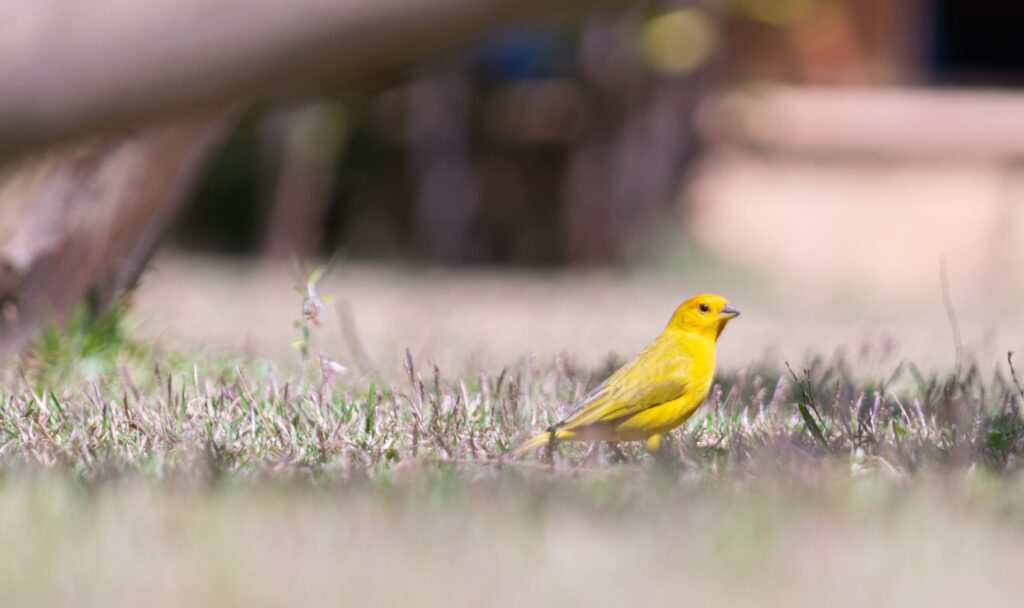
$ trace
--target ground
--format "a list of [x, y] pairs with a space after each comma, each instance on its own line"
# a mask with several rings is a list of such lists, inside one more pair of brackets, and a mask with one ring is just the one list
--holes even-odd
[[[495, 371], [531, 356], [544, 363], [563, 353], [585, 367], [603, 364], [609, 356], [631, 357], [661, 330], [677, 304], [700, 291], [723, 293], [743, 312], [719, 342], [719, 367], [733, 371], [759, 363], [781, 367], [785, 360], [797, 365], [809, 356], [845, 353], [850, 362], [869, 373], [884, 373], [904, 358], [928, 369], [945, 370], [955, 363], [955, 343], [940, 285], [938, 260], [925, 288], [910, 292], [885, 288], [884, 282], [856, 288], [842, 286], [842, 281], [749, 271], [690, 255], [638, 271], [541, 271], [484, 269], [444, 270], [338, 261], [317, 288], [322, 296], [333, 295], [336, 302], [327, 305], [314, 347], [345, 363], [351, 359], [337, 311], [337, 304], [348, 306], [354, 327], [376, 370], [390, 377], [402, 373], [401, 358], [405, 349], [453, 374], [481, 368]], [[242, 352], [278, 360], [294, 359], [295, 320], [300, 314], [303, 297], [294, 290], [297, 274], [289, 263], [260, 265], [172, 256], [162, 258], [143, 282], [132, 317], [132, 333], [149, 342], [180, 350], [214, 352]], [[1008, 350], [1024, 348], [1024, 293], [995, 292], [950, 281], [950, 295], [964, 349], [989, 370], [1004, 359]]]

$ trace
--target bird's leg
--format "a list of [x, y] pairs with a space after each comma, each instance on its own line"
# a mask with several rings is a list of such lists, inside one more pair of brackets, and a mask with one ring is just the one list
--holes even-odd
[[556, 428], [553, 426], [548, 429], [548, 440], [543, 449], [543, 461], [547, 464], [554, 464], [554, 454], [556, 442]]
[[647, 439], [645, 447], [647, 452], [652, 455], [655, 463], [660, 467], [666, 467], [673, 468], [680, 463], [677, 459], [673, 458], [669, 443], [662, 441], [664, 435], [654, 435]]
[[584, 457], [583, 462], [585, 464], [590, 464], [593, 460], [598, 454], [598, 449], [601, 443], [595, 442], [591, 444], [589, 449]]
[[618, 442], [608, 441], [607, 444], [609, 448], [612, 452], [614, 456], [617, 463], [623, 463], [628, 462], [628, 458], [619, 446]]

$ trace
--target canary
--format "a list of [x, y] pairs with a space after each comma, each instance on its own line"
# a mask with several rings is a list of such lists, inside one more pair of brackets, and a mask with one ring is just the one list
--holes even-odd
[[716, 358], [715, 349], [717, 340], [728, 322], [740, 314], [723, 296], [711, 294], [701, 294], [687, 300], [677, 308], [662, 333], [635, 358], [620, 368], [594, 389], [563, 419], [509, 453], [514, 457], [553, 441], [628, 441], [645, 440], [648, 452], [657, 451], [662, 435], [685, 422], [704, 401], [712, 385]]

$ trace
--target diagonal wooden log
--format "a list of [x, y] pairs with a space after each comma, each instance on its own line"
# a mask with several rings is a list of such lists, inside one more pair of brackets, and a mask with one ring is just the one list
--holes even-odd
[[22, 161], [0, 174], [0, 352], [10, 352], [21, 347], [43, 323], [62, 320], [70, 309], [87, 298], [102, 309], [137, 280], [147, 260], [178, 213], [201, 172], [207, 158], [217, 146], [232, 120], [230, 114], [184, 119], [122, 139], [96, 139]]
[[561, 12], [609, 4], [617, 0], [562, 0], [554, 4], [537, 0], [178, 0], [163, 2], [139, 2], [132, 0], [0, 0], [0, 160], [73, 138], [135, 126], [189, 111], [220, 106], [238, 99], [262, 99], [302, 95], [329, 87], [347, 86], [434, 56], [504, 21], [539, 13]]

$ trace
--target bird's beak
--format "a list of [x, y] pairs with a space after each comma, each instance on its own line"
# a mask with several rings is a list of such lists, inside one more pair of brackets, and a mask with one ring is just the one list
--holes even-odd
[[731, 304], [727, 304], [721, 311], [719, 314], [719, 318], [725, 320], [733, 318], [740, 315], [740, 311]]

